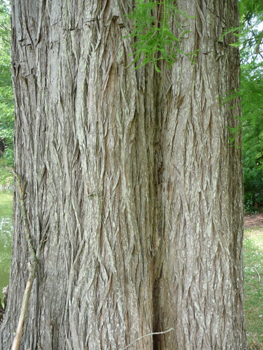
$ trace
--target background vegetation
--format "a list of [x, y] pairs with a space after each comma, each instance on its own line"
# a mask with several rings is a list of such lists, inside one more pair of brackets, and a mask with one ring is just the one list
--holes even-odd
[[14, 157], [13, 145], [14, 127], [14, 104], [11, 73], [10, 52], [11, 37], [10, 16], [10, 1], [0, 0], [0, 186], [12, 185], [13, 178], [10, 174], [9, 167], [13, 167]]
[[262, 42], [263, 38], [263, 4], [261, 0], [239, 0], [240, 20], [242, 28], [239, 38], [240, 42], [241, 68], [241, 85], [239, 93], [241, 97], [242, 114], [243, 152], [243, 165], [244, 179], [245, 201], [245, 208], [246, 212], [256, 211], [263, 206], [263, 46]]

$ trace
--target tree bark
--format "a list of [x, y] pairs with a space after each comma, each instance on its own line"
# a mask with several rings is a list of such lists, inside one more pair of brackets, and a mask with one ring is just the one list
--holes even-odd
[[239, 54], [237, 49], [229, 45], [235, 41], [234, 35], [227, 35], [220, 42], [219, 39], [227, 28], [238, 27], [238, 10], [236, 1], [213, 1], [208, 5], [203, 1], [195, 1], [194, 7], [189, 0], [180, 4], [183, 11], [195, 16], [194, 21], [185, 20], [185, 28], [191, 31], [183, 46], [184, 51], [200, 50], [195, 65], [184, 59], [178, 60], [172, 69], [170, 90], [162, 104], [163, 115], [161, 122], [162, 135], [160, 140], [164, 148], [162, 186], [160, 195], [163, 211], [163, 230], [160, 239], [162, 247], [159, 251], [160, 257], [164, 262], [159, 269], [158, 284], [159, 294], [159, 328], [175, 326], [175, 332], [160, 337], [160, 349], [246, 349], [243, 311], [244, 291], [242, 252], [243, 228], [243, 194], [241, 158], [241, 137], [236, 138], [235, 145], [229, 145], [229, 133], [227, 127], [237, 127], [237, 120], [232, 116], [240, 116], [241, 112], [236, 100], [222, 106], [217, 98], [236, 90], [239, 85]]
[[[214, 1], [207, 5], [204, 0], [182, 1], [178, 7], [196, 18], [178, 18], [183, 28], [192, 30], [182, 42], [182, 49], [187, 52], [199, 49], [196, 66], [180, 54], [170, 71], [164, 62], [159, 75], [150, 64], [134, 71], [131, 39], [127, 37], [132, 26], [125, 15], [132, 9], [133, 1], [51, 1], [14, 0], [12, 6], [12, 58], [16, 116], [15, 121], [15, 171], [27, 183], [27, 211], [38, 263], [37, 275], [31, 292], [29, 309], [20, 348], [48, 350], [121, 349], [136, 341], [129, 349], [161, 350], [166, 349], [245, 349], [242, 252], [243, 222], [243, 201], [241, 149], [229, 146], [227, 126], [235, 126], [238, 122], [232, 117], [240, 112], [238, 107], [229, 110], [232, 104], [221, 105], [218, 97], [239, 86], [239, 52], [229, 45], [234, 39], [232, 34], [217, 42], [224, 30], [238, 24], [237, 0]], [[0, 333], [0, 350], [10, 349], [16, 327], [26, 281], [28, 257], [17, 186], [14, 196], [14, 231], [10, 286], [7, 309]], [[159, 334], [144, 336], [155, 332]]]

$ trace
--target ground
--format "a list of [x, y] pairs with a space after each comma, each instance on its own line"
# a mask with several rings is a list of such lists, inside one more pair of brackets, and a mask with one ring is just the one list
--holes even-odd
[[262, 213], [254, 214], [246, 214], [244, 220], [244, 224], [245, 228], [262, 227], [263, 227], [263, 211]]
[[263, 213], [256, 214], [245, 214], [244, 224], [245, 228], [244, 233], [243, 256], [244, 260], [244, 275], [245, 297], [245, 325], [248, 343], [248, 350], [263, 350], [263, 271]]

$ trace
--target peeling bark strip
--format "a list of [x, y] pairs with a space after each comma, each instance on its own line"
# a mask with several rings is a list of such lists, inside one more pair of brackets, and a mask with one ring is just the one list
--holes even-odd
[[[242, 252], [243, 222], [241, 149], [229, 147], [227, 126], [234, 127], [238, 121], [232, 116], [240, 114], [238, 106], [230, 110], [231, 104], [221, 106], [216, 98], [238, 87], [239, 65], [238, 51], [230, 45], [235, 39], [231, 33], [218, 42], [224, 30], [238, 25], [237, 0], [185, 0], [177, 3], [179, 8], [195, 18], [177, 18], [182, 28], [191, 31], [182, 43], [182, 51], [189, 52], [199, 49], [196, 66], [180, 55], [170, 70], [160, 61], [161, 74], [157, 74], [151, 64], [134, 71], [131, 39], [126, 38], [131, 28], [125, 14], [131, 11], [134, 1], [14, 0], [12, 6], [12, 57], [16, 112], [15, 125], [15, 169], [28, 182], [26, 204], [33, 244], [38, 253], [38, 271], [31, 293], [29, 310], [21, 341], [20, 349], [45, 350], [123, 349], [133, 343], [132, 348], [139, 350], [194, 350], [198, 349], [237, 350], [246, 349], [243, 309], [243, 283]], [[27, 279], [26, 266], [28, 256], [17, 189], [14, 195], [14, 232], [10, 288], [7, 309], [0, 331], [0, 350], [9, 350], [20, 310], [21, 300]], [[171, 25], [177, 30], [171, 17]]]

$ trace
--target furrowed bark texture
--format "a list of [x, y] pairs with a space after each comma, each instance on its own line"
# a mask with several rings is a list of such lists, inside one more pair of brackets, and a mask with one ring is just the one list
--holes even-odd
[[[132, 26], [125, 14], [132, 9], [133, 1], [52, 1], [14, 0], [12, 7], [12, 28], [13, 38], [12, 57], [16, 112], [15, 127], [15, 171], [27, 182], [27, 209], [34, 246], [38, 260], [38, 270], [31, 294], [28, 315], [24, 328], [20, 349], [48, 350], [121, 349], [146, 334], [174, 328], [172, 332], [142, 338], [129, 348], [150, 350], [177, 349], [245, 349], [243, 306], [242, 239], [242, 177], [240, 148], [229, 147], [227, 126], [237, 125], [233, 115], [240, 112], [236, 109], [228, 110], [230, 104], [221, 106], [217, 98], [238, 86], [239, 59], [237, 50], [228, 45], [235, 39], [230, 35], [218, 42], [223, 30], [238, 25], [237, 1], [183, 1], [178, 7], [196, 18], [178, 18], [183, 28], [191, 31], [181, 45], [186, 52], [198, 49], [197, 66], [181, 55], [169, 71], [164, 62], [158, 75], [151, 64], [134, 71], [131, 39], [126, 38]], [[10, 349], [16, 327], [27, 277], [28, 256], [17, 188], [14, 197], [14, 227], [13, 254], [7, 311], [0, 333], [0, 350]]]
[[186, 52], [199, 50], [195, 66], [185, 59], [181, 59], [172, 67], [170, 91], [163, 103], [164, 116], [162, 120], [162, 145], [166, 153], [163, 159], [162, 196], [164, 228], [161, 239], [163, 245], [159, 255], [165, 259], [160, 272], [159, 295], [159, 328], [175, 326], [175, 332], [160, 337], [161, 349], [246, 349], [243, 309], [243, 268], [242, 263], [243, 197], [240, 139], [236, 139], [236, 147], [229, 147], [227, 126], [234, 127], [237, 123], [233, 116], [241, 113], [239, 108], [228, 109], [236, 104], [236, 100], [222, 106], [217, 98], [235, 90], [239, 84], [239, 59], [238, 50], [229, 45], [235, 41], [234, 36], [229, 35], [218, 41], [227, 28], [238, 27], [238, 10], [236, 1], [195, 1], [195, 7], [190, 1], [180, 2], [180, 8], [186, 13], [195, 16], [193, 21], [184, 20], [183, 27], [191, 31], [182, 48]]

